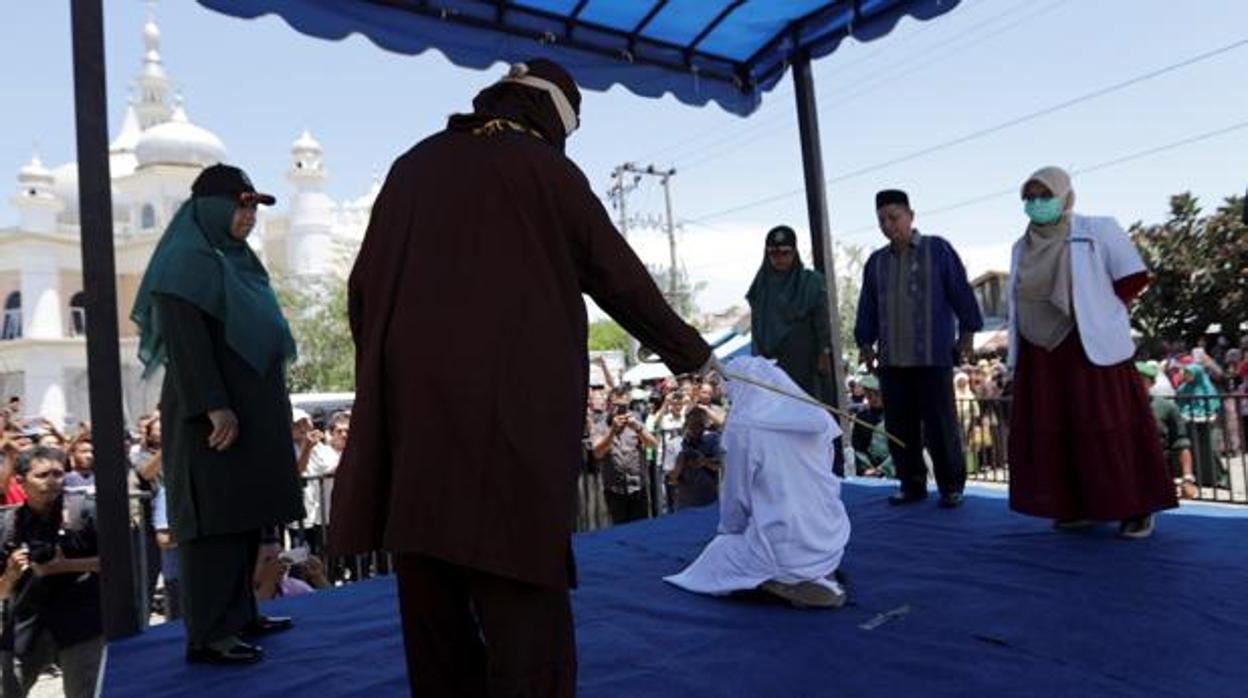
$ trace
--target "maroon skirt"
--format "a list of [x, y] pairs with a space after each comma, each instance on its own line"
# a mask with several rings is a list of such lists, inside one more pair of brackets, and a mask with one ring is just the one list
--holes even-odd
[[1130, 518], [1177, 506], [1175, 489], [1165, 463], [1156, 424], [1144, 386], [1131, 361], [1108, 367], [1095, 366], [1087, 357], [1076, 329], [1051, 353], [1021, 338], [1011, 407], [1009, 453], [1010, 508], [1021, 513], [1061, 520], [1086, 519], [1108, 521]]

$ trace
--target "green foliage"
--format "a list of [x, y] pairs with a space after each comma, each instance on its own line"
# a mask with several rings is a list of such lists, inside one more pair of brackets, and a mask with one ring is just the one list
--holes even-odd
[[348, 323], [346, 281], [335, 276], [317, 279], [293, 278], [274, 279], [274, 287], [289, 322], [299, 350], [299, 359], [291, 368], [287, 377], [288, 387], [291, 392], [334, 392], [354, 390], [355, 351]]
[[672, 280], [669, 274], [669, 267], [661, 265], [647, 265], [647, 269], [655, 283], [678, 315], [687, 321], [692, 321], [699, 311], [696, 301], [697, 294], [704, 290], [707, 284], [703, 281], [697, 282], [691, 282], [687, 270], [682, 266], [677, 268], [675, 283], [675, 294], [672, 293]]
[[1248, 318], [1248, 230], [1242, 222], [1244, 199], [1230, 196], [1212, 215], [1203, 215], [1197, 199], [1188, 192], [1171, 197], [1170, 218], [1162, 224], [1146, 226], [1137, 222], [1129, 231], [1153, 278], [1151, 286], [1132, 307], [1132, 324], [1149, 341], [1193, 341], [1204, 333], [1210, 323], [1221, 323], [1229, 330]]
[[836, 273], [838, 310], [840, 317], [841, 341], [840, 353], [852, 358], [858, 356], [853, 333], [855, 323], [863, 273], [867, 251], [863, 246], [851, 244], [836, 244]]
[[609, 351], [613, 350], [628, 351], [629, 340], [627, 332], [615, 321], [607, 319], [592, 322], [589, 327], [588, 349], [592, 351]]

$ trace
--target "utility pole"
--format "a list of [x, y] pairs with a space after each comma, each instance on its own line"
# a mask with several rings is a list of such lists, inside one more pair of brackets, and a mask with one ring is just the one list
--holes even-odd
[[[632, 163], [626, 163], [613, 169], [611, 175], [614, 182], [608, 191], [608, 196], [616, 206], [619, 212], [619, 221], [618, 226], [621, 234], [627, 241], [628, 235], [627, 195], [638, 187], [640, 182], [640, 176], [634, 173], [631, 182], [626, 181], [626, 174], [631, 174], [636, 166]], [[639, 343], [630, 333], [629, 337], [626, 364], [630, 366], [635, 365], [638, 359]]]
[[[677, 246], [670, 185], [671, 179], [677, 172], [674, 168], [663, 170], [652, 164], [642, 167], [630, 162], [617, 167], [612, 174], [618, 180], [613, 192], [622, 186], [623, 176], [627, 173], [633, 175], [632, 189], [638, 186], [643, 176], [658, 177], [664, 192], [665, 208], [665, 217], [663, 229], [668, 238], [669, 248], [668, 288], [666, 294], [669, 304], [679, 310], [683, 294], [680, 283], [678, 265]], [[625, 214], [624, 204], [621, 199], [620, 207], [622, 224], [631, 221]]]

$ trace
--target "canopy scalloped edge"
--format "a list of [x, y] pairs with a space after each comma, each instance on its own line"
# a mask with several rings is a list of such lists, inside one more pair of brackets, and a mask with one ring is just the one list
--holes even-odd
[[[510, 63], [543, 56], [564, 64], [583, 88], [602, 92], [618, 84], [639, 97], [658, 98], [668, 93], [686, 105], [703, 106], [712, 101], [730, 113], [748, 117], [760, 104], [762, 96], [781, 80], [795, 56], [807, 52], [813, 60], [833, 53], [848, 36], [866, 43], [889, 34], [904, 16], [926, 21], [952, 10], [961, 0], [838, 0], [790, 21], [781, 32], [759, 36], [759, 48], [749, 58], [740, 61], [685, 46], [678, 46], [639, 34], [628, 36], [619, 29], [581, 22], [569, 15], [560, 17], [539, 8], [506, 5], [500, 14], [498, 4], [479, 0], [441, 0], [437, 3], [355, 0], [197, 0], [204, 7], [236, 18], [253, 19], [273, 13], [298, 32], [318, 38], [337, 41], [359, 33], [381, 49], [405, 55], [419, 55], [433, 48], [456, 66], [484, 70], [501, 61]], [[726, 8], [716, 24], [696, 28], [701, 39], [719, 28], [718, 21], [729, 22], [735, 3]], [[490, 22], [487, 11], [498, 18]]]

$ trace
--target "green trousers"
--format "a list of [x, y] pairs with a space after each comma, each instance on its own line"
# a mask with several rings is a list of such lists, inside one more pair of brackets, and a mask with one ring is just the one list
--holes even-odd
[[179, 543], [179, 573], [188, 645], [200, 646], [237, 634], [258, 616], [253, 579], [260, 538], [259, 531], [204, 537]]

